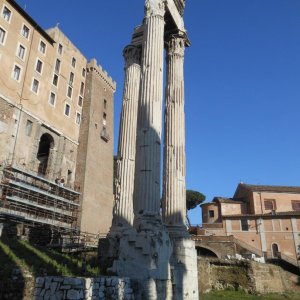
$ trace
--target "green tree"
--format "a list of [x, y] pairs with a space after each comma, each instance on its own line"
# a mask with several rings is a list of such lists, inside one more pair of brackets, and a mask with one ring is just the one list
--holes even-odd
[[187, 214], [186, 216], [189, 227], [191, 226], [190, 221], [188, 215], [188, 211], [195, 208], [199, 205], [205, 200], [206, 196], [203, 194], [197, 191], [191, 190], [186, 190], [186, 202]]

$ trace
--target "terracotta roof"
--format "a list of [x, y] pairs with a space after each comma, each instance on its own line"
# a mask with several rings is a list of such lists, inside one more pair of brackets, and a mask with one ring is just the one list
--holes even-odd
[[241, 198], [235, 198], [237, 199], [232, 198], [222, 197], [214, 197], [212, 201], [210, 202], [206, 202], [201, 204], [200, 206], [207, 205], [209, 205], [219, 203], [225, 203], [240, 204], [244, 203]]
[[241, 188], [254, 192], [267, 192], [286, 193], [300, 193], [300, 187], [294, 186], [281, 186], [263, 185], [254, 185], [242, 183], [240, 183], [237, 188], [237, 189]]
[[226, 203], [240, 204], [243, 203], [241, 200], [242, 199], [238, 199], [223, 197], [214, 197], [213, 202]]

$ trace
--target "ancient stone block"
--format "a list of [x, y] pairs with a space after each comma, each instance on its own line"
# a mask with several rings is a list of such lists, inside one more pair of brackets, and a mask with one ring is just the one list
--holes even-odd
[[79, 293], [79, 291], [72, 289], [70, 290], [68, 290], [67, 295], [67, 299], [70, 300], [79, 300], [81, 299]]
[[36, 279], [36, 287], [43, 287], [45, 281], [44, 278], [39, 277], [37, 278]]

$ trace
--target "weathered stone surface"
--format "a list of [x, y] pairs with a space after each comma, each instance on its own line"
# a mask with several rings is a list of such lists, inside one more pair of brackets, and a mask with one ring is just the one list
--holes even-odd
[[125, 78], [123, 94], [122, 111], [121, 115], [117, 161], [116, 169], [115, 190], [115, 202], [113, 222], [113, 227], [111, 231], [117, 230], [115, 227], [132, 226], [133, 222], [133, 201], [134, 179], [135, 165], [136, 143], [137, 114], [138, 112], [138, 100], [140, 87], [141, 65], [140, 67], [141, 51], [140, 47], [129, 45], [124, 49], [125, 67]]
[[[46, 299], [55, 299], [59, 300], [64, 299], [74, 300], [79, 299], [85, 300], [96, 299], [94, 300], [105, 299], [124, 299], [129, 297], [133, 298], [133, 292], [131, 288], [130, 281], [128, 278], [125, 279], [117, 277], [85, 278], [85, 286], [79, 284], [79, 282], [83, 283], [83, 279], [77, 278], [56, 278], [48, 277], [46, 278], [42, 278], [45, 282], [47, 281], [51, 283], [49, 286], [42, 288], [37, 286], [43, 281], [39, 279], [36, 284], [35, 294], [35, 298]], [[60, 285], [59, 282], [63, 282], [70, 283], [67, 285]], [[109, 286], [104, 284], [108, 282]], [[104, 282], [101, 285], [100, 282]]]
[[52, 296], [55, 292], [58, 286], [58, 283], [56, 282], [52, 282], [50, 288], [50, 289]]
[[68, 290], [67, 295], [67, 299], [74, 300], [79, 300], [80, 298], [79, 291], [72, 289], [70, 290]]
[[213, 259], [209, 260], [198, 259], [199, 277], [199, 285], [201, 293], [207, 293], [213, 290], [221, 290], [229, 288], [244, 290], [251, 293], [281, 293], [290, 288], [283, 280], [286, 276], [280, 268], [273, 265], [263, 264], [251, 261], [233, 261]]
[[44, 278], [39, 277], [37, 278], [36, 279], [36, 287], [43, 287], [45, 281]]
[[71, 285], [63, 285], [59, 288], [62, 290], [69, 290], [71, 287]]

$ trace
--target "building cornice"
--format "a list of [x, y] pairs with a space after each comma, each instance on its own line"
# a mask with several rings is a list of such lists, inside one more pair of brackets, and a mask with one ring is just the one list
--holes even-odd
[[55, 42], [49, 35], [34, 19], [24, 10], [23, 10], [21, 6], [19, 6], [17, 2], [13, 0], [5, 0], [15, 9], [36, 29], [49, 43], [54, 44]]

